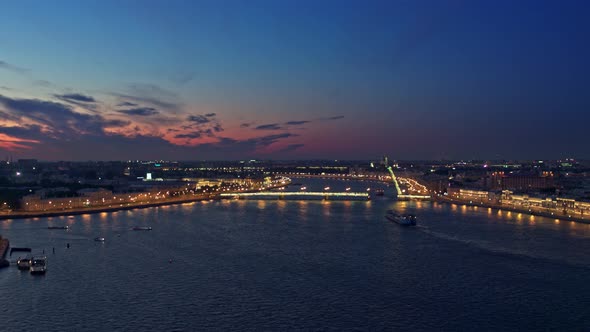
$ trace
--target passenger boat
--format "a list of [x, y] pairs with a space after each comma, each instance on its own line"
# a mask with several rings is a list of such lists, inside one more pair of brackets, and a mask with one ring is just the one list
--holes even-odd
[[416, 226], [417, 222], [416, 221], [416, 216], [412, 214], [407, 214], [401, 215], [396, 213], [392, 210], [388, 210], [386, 215], [385, 217], [389, 220], [403, 226]]
[[34, 256], [31, 258], [30, 269], [30, 273], [33, 274], [45, 274], [47, 269], [47, 257], [45, 256]]
[[17, 265], [18, 269], [23, 270], [29, 270], [31, 265], [31, 257], [29, 256], [25, 256], [27, 257], [17, 260]]

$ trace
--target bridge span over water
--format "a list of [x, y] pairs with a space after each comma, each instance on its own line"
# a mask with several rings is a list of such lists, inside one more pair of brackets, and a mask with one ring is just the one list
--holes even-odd
[[[384, 160], [385, 168], [389, 173], [389, 176], [386, 176], [374, 174], [306, 174], [298, 173], [296, 174], [286, 173], [282, 175], [305, 178], [335, 179], [342, 180], [350, 180], [373, 181], [388, 183], [392, 183], [395, 189], [395, 196], [397, 200], [427, 200], [431, 198], [426, 187], [422, 185], [415, 180], [410, 178], [398, 177], [394, 174], [392, 166], [387, 165], [387, 159]], [[404, 185], [406, 189], [401, 189], [400, 184]], [[357, 193], [361, 195], [365, 193]]]
[[294, 192], [276, 192], [259, 192], [237, 193], [221, 193], [219, 197], [226, 198], [244, 198], [267, 199], [283, 199], [291, 197], [299, 199], [323, 199], [330, 200], [328, 199], [347, 200], [370, 200], [370, 195], [366, 192], [308, 192], [304, 191]]

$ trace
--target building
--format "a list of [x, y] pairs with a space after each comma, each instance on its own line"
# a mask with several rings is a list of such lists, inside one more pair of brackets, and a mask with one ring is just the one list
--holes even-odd
[[548, 189], [554, 188], [554, 176], [552, 172], [543, 172], [540, 174], [512, 173], [498, 172], [493, 172], [486, 178], [485, 185], [488, 189], [498, 190], [526, 191]]
[[453, 187], [449, 187], [447, 190], [447, 194], [450, 198], [476, 204], [494, 204], [498, 203], [500, 197], [494, 192], [488, 191], [476, 190], [460, 188]]
[[532, 212], [541, 212], [550, 213], [556, 216], [563, 215], [575, 215], [578, 217], [582, 217], [590, 215], [590, 202], [578, 201], [567, 198], [556, 198], [554, 199], [549, 197], [545, 198], [533, 197], [526, 195], [514, 195], [512, 191], [505, 190], [502, 191], [501, 202], [503, 206], [519, 209], [527, 209]]

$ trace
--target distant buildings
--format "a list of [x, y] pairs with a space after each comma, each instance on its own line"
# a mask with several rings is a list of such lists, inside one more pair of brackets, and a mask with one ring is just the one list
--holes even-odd
[[475, 204], [498, 204], [500, 196], [495, 192], [491, 191], [476, 190], [460, 188], [451, 187], [447, 189], [447, 196], [455, 200], [459, 200]]
[[552, 172], [532, 173], [506, 173], [501, 171], [490, 173], [490, 175], [485, 179], [485, 187], [494, 190], [502, 190], [525, 191], [549, 189], [555, 187], [554, 180], [554, 176]]
[[450, 187], [447, 191], [447, 197], [455, 201], [484, 206], [491, 206], [499, 208], [506, 208], [516, 210], [526, 211], [534, 213], [542, 213], [556, 217], [563, 216], [582, 218], [586, 218], [590, 217], [590, 202], [577, 201], [573, 199], [548, 197], [544, 198], [525, 195], [515, 195], [511, 190], [493, 191], [476, 190]]

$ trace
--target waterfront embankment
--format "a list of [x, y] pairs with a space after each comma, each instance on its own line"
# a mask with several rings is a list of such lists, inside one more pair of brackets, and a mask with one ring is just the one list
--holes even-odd
[[105, 212], [111, 212], [123, 210], [129, 210], [133, 209], [154, 207], [168, 205], [180, 204], [213, 199], [219, 199], [218, 194], [207, 194], [205, 195], [198, 195], [176, 198], [164, 199], [152, 202], [128, 203], [118, 205], [100, 206], [81, 208], [38, 211], [29, 211], [25, 212], [13, 211], [6, 213], [0, 214], [0, 220], [7, 219], [17, 219], [36, 218], [51, 217], [75, 215], [90, 214]]
[[[75, 215], [90, 214], [106, 212], [111, 212], [123, 210], [128, 210], [161, 206], [188, 203], [207, 200], [220, 199], [219, 193], [208, 193], [206, 194], [184, 195], [180, 197], [170, 198], [163, 198], [155, 201], [145, 202], [139, 202], [135, 203], [129, 202], [113, 205], [100, 205], [91, 207], [60, 209], [37, 211], [12, 211], [5, 213], [0, 213], [0, 220], [52, 217]], [[286, 186], [288, 183], [268, 186], [266, 189], [273, 189]], [[242, 192], [255, 192], [260, 190], [239, 191]]]
[[590, 224], [590, 218], [578, 217], [574, 215], [564, 214], [559, 214], [548, 212], [530, 209], [522, 209], [511, 206], [504, 205], [500, 204], [496, 204], [474, 203], [469, 201], [457, 200], [447, 197], [440, 195], [436, 195], [431, 198], [434, 202], [462, 205], [489, 208], [500, 210], [520, 213], [528, 215], [538, 216], [560, 220], [577, 222], [581, 223]]

